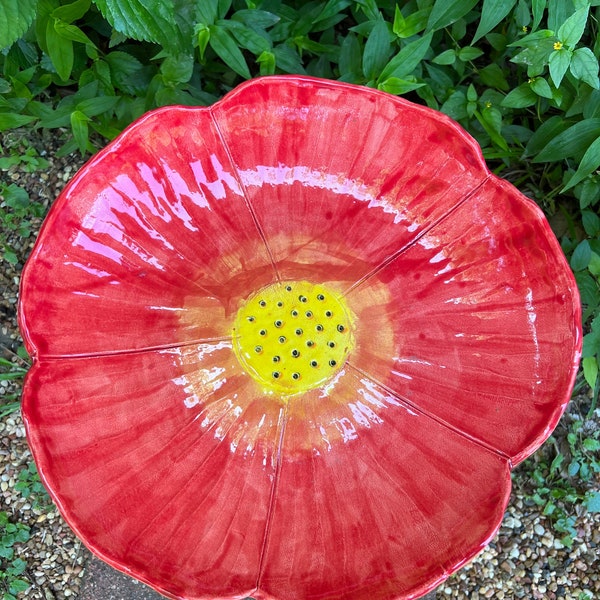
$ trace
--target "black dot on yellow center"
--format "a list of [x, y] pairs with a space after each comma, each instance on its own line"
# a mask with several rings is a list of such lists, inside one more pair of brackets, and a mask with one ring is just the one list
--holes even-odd
[[[352, 315], [343, 298], [334, 291], [322, 285], [301, 281], [270, 285], [250, 297], [239, 309], [233, 328], [234, 350], [238, 359], [248, 374], [266, 390], [286, 396], [304, 392], [324, 384], [342, 368], [352, 347]], [[278, 369], [273, 370], [274, 363]]]

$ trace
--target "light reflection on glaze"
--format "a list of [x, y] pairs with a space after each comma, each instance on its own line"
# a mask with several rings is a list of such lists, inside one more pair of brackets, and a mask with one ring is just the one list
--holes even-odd
[[[406, 215], [395, 207], [390, 201], [383, 197], [378, 197], [364, 184], [346, 178], [341, 175], [330, 174], [312, 169], [306, 166], [286, 166], [281, 164], [277, 166], [270, 166], [260, 165], [254, 170], [244, 170], [239, 173], [243, 185], [261, 187], [265, 185], [291, 185], [295, 183], [299, 183], [305, 186], [320, 189], [325, 189], [336, 194], [348, 195], [359, 201], [367, 203], [367, 208], [380, 208], [385, 213], [394, 215], [394, 224], [406, 221]], [[396, 198], [394, 203], [399, 203]]]
[[123, 254], [119, 252], [114, 248], [109, 247], [105, 244], [92, 240], [84, 231], [78, 231], [72, 245], [75, 247], [80, 247], [91, 254], [95, 254], [104, 258], [106, 258], [120, 265], [122, 264]]
[[[540, 369], [541, 354], [536, 323], [537, 317], [537, 313], [533, 303], [533, 291], [531, 288], [527, 288], [527, 292], [525, 298], [525, 308], [527, 313], [527, 317], [529, 329], [535, 348], [534, 358], [533, 356], [534, 364], [534, 375], [537, 380], [541, 379]], [[534, 389], [534, 394], [536, 393]]]
[[[236, 178], [230, 172], [226, 171], [216, 155], [212, 154], [210, 158], [210, 162], [218, 176], [215, 180], [209, 181], [207, 176], [203, 168], [201, 161], [194, 161], [189, 164], [198, 183], [204, 185], [217, 200], [225, 200], [227, 196], [226, 186], [231, 191], [237, 195], [243, 195]], [[204, 206], [203, 203], [198, 206]]]
[[198, 232], [199, 228], [192, 223], [192, 218], [188, 211], [186, 210], [182, 201], [182, 196], [198, 205], [200, 201], [205, 202], [207, 201], [199, 192], [190, 190], [182, 176], [176, 171], [168, 166], [168, 162], [159, 157], [159, 163], [163, 170], [165, 176], [170, 188], [170, 196], [173, 196], [168, 203], [169, 207], [172, 211], [174, 216], [183, 224], [185, 228], [192, 232]]
[[100, 278], [113, 277], [113, 274], [99, 269], [96, 269], [89, 265], [85, 265], [81, 263], [77, 262], [70, 261], [66, 261], [64, 264], [68, 266], [72, 266], [76, 268], [80, 269], [93, 276]]

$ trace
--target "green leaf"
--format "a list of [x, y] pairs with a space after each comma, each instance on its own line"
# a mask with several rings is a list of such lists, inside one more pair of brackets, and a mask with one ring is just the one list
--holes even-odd
[[0, 112], [0, 131], [3, 131], [25, 125], [34, 121], [38, 117], [26, 115], [14, 113], [6, 113]]
[[[15, 252], [10, 248], [5, 246], [3, 251], [3, 255], [2, 256], [5, 261], [13, 265], [18, 263], [18, 258]], [[12, 410], [9, 412], [13, 412]], [[11, 413], [7, 413], [5, 414], [9, 414]], [[1, 547], [0, 550], [1, 552]]]
[[517, 2], [514, 0], [484, 0], [480, 20], [472, 42], [473, 43], [482, 38], [505, 18]]
[[25, 208], [29, 205], [30, 199], [26, 190], [13, 183], [3, 188], [4, 203], [11, 208], [16, 209], [21, 209]]
[[160, 69], [167, 84], [174, 84], [187, 83], [192, 77], [194, 65], [194, 60], [192, 56], [186, 54], [168, 55], [161, 65]]
[[433, 63], [443, 65], [450, 65], [454, 63], [456, 59], [456, 51], [453, 49], [448, 49], [443, 52], [437, 56], [432, 60]]
[[583, 227], [586, 233], [589, 237], [596, 237], [600, 232], [600, 216], [593, 211], [589, 210], [583, 210], [581, 214]]
[[569, 128], [570, 124], [559, 115], [555, 115], [543, 122], [535, 131], [526, 146], [524, 156], [529, 157], [534, 155], [545, 149], [549, 144], [553, 144], [556, 137], [564, 131]]
[[380, 73], [386, 64], [390, 51], [390, 42], [388, 28], [385, 21], [379, 20], [375, 24], [368, 38], [364, 48], [362, 64], [363, 73], [367, 80], [375, 79]]
[[436, 0], [429, 17], [427, 25], [427, 30], [437, 30], [445, 28], [466, 15], [475, 7], [478, 2], [477, 0]]
[[502, 136], [501, 132], [502, 122], [502, 116], [499, 110], [492, 107], [487, 107], [482, 112], [474, 111], [474, 115], [495, 144], [503, 150], [508, 151], [508, 145], [506, 141]]
[[581, 120], [557, 135], [550, 143], [536, 155], [533, 162], [545, 162], [558, 161], [570, 157], [577, 157], [582, 155], [585, 151], [600, 135], [600, 118]]
[[596, 203], [600, 197], [600, 181], [588, 179], [581, 185], [578, 191], [579, 195], [580, 208], [583, 209]]
[[532, 47], [537, 46], [541, 43], [550, 40], [552, 44], [555, 37], [555, 33], [551, 30], [540, 30], [531, 33], [518, 39], [507, 46], [511, 47]]
[[544, 12], [546, 5], [547, 0], [532, 0], [532, 7], [533, 19], [532, 30], [535, 31], [539, 25], [543, 17]]
[[61, 38], [85, 44], [89, 44], [95, 47], [95, 45], [85, 33], [78, 27], [67, 23], [57, 18], [54, 22], [54, 28]]
[[545, 71], [549, 56], [553, 49], [553, 44], [552, 40], [542, 40], [539, 44], [532, 47], [527, 47], [509, 60], [512, 62], [525, 65], [527, 69], [527, 75], [531, 78], [541, 75]]
[[261, 35], [249, 27], [239, 22], [231, 20], [220, 20], [215, 24], [224, 27], [230, 31], [241, 47], [248, 50], [257, 56], [263, 52], [271, 49], [272, 43], [269, 37], [265, 34]]
[[600, 89], [598, 74], [599, 67], [597, 58], [589, 48], [583, 47], [574, 51], [570, 64], [570, 72], [578, 79], [585, 82], [593, 88]]
[[571, 257], [570, 264], [573, 271], [580, 271], [586, 269], [589, 263], [591, 256], [591, 248], [588, 240], [582, 240], [575, 249]]
[[349, 32], [342, 42], [340, 51], [338, 67], [339, 67], [341, 77], [346, 80], [361, 73], [361, 48], [357, 37], [351, 32]]
[[552, 91], [548, 83], [545, 79], [539, 77], [532, 80], [530, 84], [531, 89], [539, 96], [551, 99], [552, 97]]
[[[11, 562], [10, 571], [11, 576], [17, 576], [23, 573], [27, 566], [27, 562], [20, 558], [16, 558]], [[13, 590], [13, 592], [15, 591], [17, 590]]]
[[414, 81], [392, 77], [377, 85], [377, 89], [396, 95], [401, 95], [417, 89], [427, 84], [422, 83], [412, 80]]
[[222, 60], [228, 66], [234, 71], [246, 79], [250, 79], [251, 75], [246, 62], [241, 52], [233, 39], [227, 30], [219, 26], [210, 25], [210, 38], [209, 42], [211, 47]]
[[563, 192], [573, 187], [579, 183], [600, 167], [600, 137], [599, 137], [591, 143], [585, 152], [582, 158], [576, 173], [572, 176], [567, 185], [562, 191]]
[[[393, 28], [393, 33], [402, 39], [409, 38], [424, 30], [426, 28], [430, 10], [425, 8], [411, 13], [405, 18], [395, 18]], [[396, 14], [402, 16], [402, 14], [397, 7]]]
[[584, 32], [588, 16], [589, 6], [575, 11], [559, 28], [557, 34], [558, 39], [566, 46], [570, 49], [574, 48], [581, 38]]
[[[352, 4], [352, 0], [328, 0], [326, 4], [313, 21], [313, 25], [320, 24], [327, 22], [329, 27], [334, 25], [330, 20], [333, 19], [338, 22], [345, 17], [339, 14]], [[323, 31], [322, 26], [316, 29], [313, 27], [312, 31]], [[340, 15], [342, 19], [337, 19]]]
[[591, 513], [595, 513], [600, 512], [600, 492], [590, 492], [589, 495], [586, 495], [585, 502], [586, 509]]
[[479, 71], [479, 75], [481, 80], [484, 85], [503, 91], [508, 91], [510, 87], [503, 70], [497, 63], [491, 63]]
[[526, 0], [519, 0], [515, 9], [513, 18], [516, 25], [520, 27], [528, 26], [530, 22], [530, 17], [529, 2]]
[[403, 15], [399, 6], [396, 3], [395, 10], [394, 19], [393, 23], [392, 28], [393, 33], [399, 37], [401, 32], [403, 32], [406, 26], [406, 20]]
[[73, 67], [74, 61], [73, 42], [61, 36], [54, 27], [54, 21], [50, 18], [47, 23], [46, 32], [46, 41], [49, 56], [58, 74], [63, 81], [68, 81]]
[[473, 60], [483, 55], [483, 51], [478, 48], [470, 47], [472, 46], [468, 46], [462, 48], [458, 53], [458, 57], [461, 61], [466, 62]]
[[409, 43], [400, 50], [388, 63], [383, 70], [379, 78], [379, 82], [384, 81], [392, 77], [401, 78], [405, 78], [412, 73], [424, 57], [429, 49], [433, 35], [433, 31], [414, 41]]
[[356, 4], [361, 6], [362, 11], [369, 20], [373, 20], [377, 19], [380, 13], [376, 0], [356, 0]]
[[250, 27], [257, 29], [266, 29], [273, 26], [281, 20], [281, 17], [271, 12], [257, 9], [243, 9], [234, 13], [231, 18], [235, 20], [243, 23]]
[[467, 100], [471, 102], [475, 102], [478, 98], [478, 95], [476, 90], [473, 84], [472, 83], [468, 86], [467, 91]]
[[[580, 292], [582, 304], [593, 307], [598, 306], [598, 285], [595, 279], [590, 274], [588, 271], [581, 271], [576, 273], [575, 274], [576, 281]], [[586, 345], [585, 340], [587, 336], [584, 336], [584, 350]], [[585, 358], [585, 350], [583, 355]], [[598, 343], [600, 347], [600, 341]]]
[[91, 4], [91, 0], [77, 0], [74, 2], [63, 5], [56, 8], [51, 12], [51, 17], [58, 19], [70, 24], [76, 20], [82, 18], [89, 10]]
[[595, 356], [596, 354], [600, 354], [600, 314], [593, 319], [590, 332], [583, 336], [583, 341], [582, 356], [584, 357]]
[[[10, 583], [10, 591], [12, 594], [16, 594], [27, 591], [31, 585], [30, 583], [24, 580], [20, 579], [13, 579]], [[23, 570], [27, 567], [25, 562], [25, 566]]]
[[174, 9], [172, 0], [94, 0], [104, 17], [116, 31], [136, 40], [158, 43], [166, 48], [181, 48], [190, 46], [186, 40], [182, 40], [180, 31], [176, 24]]
[[37, 0], [0, 0], [0, 50], [10, 46], [23, 35], [34, 21], [38, 4]]
[[547, 7], [547, 23], [549, 28], [554, 31], [557, 31], [560, 27], [574, 11], [573, 2], [563, 1], [549, 0]]
[[509, 108], [526, 108], [527, 106], [531, 106], [537, 102], [538, 97], [531, 87], [528, 83], [522, 83], [520, 86], [508, 93], [502, 102], [502, 106]]
[[71, 113], [70, 119], [73, 135], [81, 154], [84, 155], [87, 149], [88, 141], [88, 123], [90, 119], [83, 112], [76, 110]]
[[204, 59], [205, 51], [210, 39], [210, 30], [208, 25], [202, 24], [198, 24], [196, 27], [196, 32], [199, 51], [200, 60], [203, 61]]
[[[585, 450], [592, 452], [596, 452], [600, 450], [600, 441], [596, 440], [592, 438], [587, 438], [583, 440], [582, 445]], [[593, 388], [594, 386], [595, 385], [590, 386]]]
[[297, 73], [301, 74], [306, 73], [299, 55], [293, 48], [285, 44], [281, 44], [273, 48], [273, 53], [276, 59], [276, 66], [283, 71], [287, 73]]
[[130, 54], [119, 51], [115, 51], [106, 55], [105, 59], [110, 69], [112, 83], [119, 89], [127, 93], [135, 94], [137, 93], [142, 94], [143, 90], [147, 88], [147, 82], [140, 82], [140, 75], [143, 71], [143, 67], [141, 62]]
[[[230, 10], [232, 4], [232, 0], [218, 0], [218, 11], [217, 15], [219, 19], [223, 19]], [[198, 3], [205, 0], [197, 0], [197, 4]]]
[[588, 271], [597, 278], [600, 277], [600, 255], [593, 251], [588, 266]]
[[573, 52], [564, 48], [557, 50], [555, 50], [551, 53], [548, 61], [550, 74], [555, 87], [559, 87], [565, 74], [569, 67]]
[[599, 369], [598, 364], [596, 357], [587, 357], [582, 359], [582, 364], [584, 377], [590, 388], [594, 389], [597, 381]]
[[441, 111], [457, 121], [468, 118], [467, 105], [467, 101], [465, 93], [459, 90], [452, 94], [441, 107]]
[[196, 13], [198, 21], [208, 26], [213, 24], [219, 16], [219, 4], [218, 0], [203, 0], [195, 2]]
[[260, 73], [262, 76], [275, 74], [276, 61], [275, 56], [272, 51], [264, 51], [258, 56], [256, 60], [260, 67]]

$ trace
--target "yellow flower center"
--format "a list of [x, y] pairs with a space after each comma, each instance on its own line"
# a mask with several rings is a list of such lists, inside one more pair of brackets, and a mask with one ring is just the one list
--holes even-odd
[[353, 344], [352, 317], [344, 299], [326, 286], [305, 281], [293, 281], [273, 284], [261, 289], [246, 300], [237, 313], [233, 329], [233, 344], [236, 355], [246, 372], [268, 392], [275, 392], [286, 396], [301, 393], [322, 385], [334, 376], [344, 364]]
[[554, 51], [555, 50], [561, 50], [563, 46], [562, 42], [558, 41], [553, 44]]

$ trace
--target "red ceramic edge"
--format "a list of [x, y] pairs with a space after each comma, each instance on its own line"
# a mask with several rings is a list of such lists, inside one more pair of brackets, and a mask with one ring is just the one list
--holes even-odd
[[521, 193], [515, 186], [491, 173], [496, 185], [503, 186], [510, 185], [512, 189], [517, 191], [523, 201], [529, 204], [538, 215], [549, 240], [555, 247], [555, 258], [562, 263], [562, 270], [568, 274], [570, 281], [569, 290], [571, 294], [574, 312], [573, 332], [574, 336], [574, 346], [573, 359], [570, 368], [571, 374], [569, 383], [565, 390], [565, 395], [545, 430], [523, 450], [510, 458], [511, 470], [539, 449], [551, 435], [565, 411], [571, 399], [577, 375], [579, 371], [582, 352], [583, 337], [582, 318], [582, 307], [580, 295], [575, 276], [549, 223], [543, 211], [535, 201]]
[[[241, 84], [212, 105], [205, 107], [173, 105], [155, 109], [145, 114], [124, 129], [122, 133], [86, 162], [66, 186], [51, 207], [38, 235], [39, 240], [46, 228], [51, 228], [64, 196], [106, 153], [110, 153], [119, 145], [121, 137], [144, 123], [146, 119], [174, 108], [180, 108], [191, 111], [207, 111], [212, 114], [215, 107], [235, 99], [236, 95], [248, 86], [258, 85], [266, 81], [293, 81], [317, 84], [326, 87], [359, 90], [363, 93], [379, 95], [394, 99], [400, 106], [407, 106], [424, 114], [433, 114], [462, 138], [471, 148], [478, 159], [483, 173], [495, 180], [496, 185], [505, 185], [504, 181], [491, 173], [486, 164], [480, 147], [471, 135], [466, 132], [460, 125], [444, 114], [424, 106], [418, 105], [382, 91], [358, 85], [306, 76], [278, 75], [252, 79]], [[576, 320], [574, 330], [576, 337], [570, 382], [562, 402], [544, 432], [522, 451], [507, 461], [506, 492], [503, 501], [503, 514], [509, 501], [511, 490], [510, 470], [534, 452], [548, 439], [564, 412], [571, 397], [581, 357], [582, 344], [581, 305], [579, 291], [572, 271], [541, 208], [531, 199], [519, 192], [522, 199], [532, 204], [539, 215], [543, 217], [544, 228], [556, 249], [564, 268], [570, 275], [571, 282], [570, 291], [572, 295]], [[398, 596], [396, 600], [410, 600], [418, 598], [433, 590], [442, 582], [479, 554], [497, 533], [502, 523], [503, 516], [494, 523], [487, 538], [459, 563], [453, 566], [439, 579], [423, 586], [409, 595]], [[110, 558], [92, 544], [88, 539], [85, 544], [93, 553], [116, 569], [141, 581], [167, 597], [177, 600], [193, 600], [186, 597], [173, 595], [151, 579], [138, 575], [128, 567]], [[23, 337], [25, 347], [32, 358], [32, 373], [40, 359], [35, 345], [31, 340], [22, 302], [19, 300], [17, 318], [19, 327]], [[38, 472], [44, 484], [65, 520], [80, 539], [84, 541], [68, 510], [62, 504], [47, 480], [42, 467]], [[237, 600], [255, 594], [257, 599], [270, 600], [272, 598], [256, 588], [245, 593], [222, 597], [222, 600]], [[29, 266], [34, 259], [38, 245], [37, 241], [24, 267], [20, 283], [19, 297], [26, 285]], [[31, 425], [25, 409], [22, 413], [28, 439], [31, 439]], [[36, 449], [30, 446], [36, 464], [40, 464]], [[28, 388], [29, 372], [25, 379], [24, 390]], [[198, 597], [194, 600], [210, 600]]]

